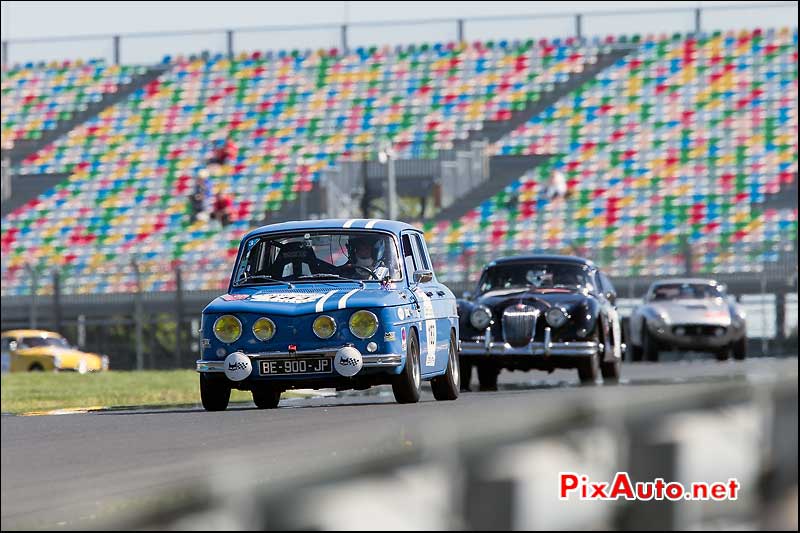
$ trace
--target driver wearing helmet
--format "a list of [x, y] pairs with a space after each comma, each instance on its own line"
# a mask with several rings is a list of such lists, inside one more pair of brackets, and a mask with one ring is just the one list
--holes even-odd
[[543, 288], [547, 286], [552, 286], [553, 275], [543, 268], [539, 268], [535, 270], [529, 270], [526, 274], [526, 279], [530, 285], [536, 288]]
[[349, 270], [354, 272], [353, 278], [362, 279], [369, 279], [374, 278], [372, 274], [378, 266], [382, 266], [382, 253], [383, 243], [382, 239], [371, 236], [363, 235], [351, 237], [348, 244], [348, 261], [344, 266]]

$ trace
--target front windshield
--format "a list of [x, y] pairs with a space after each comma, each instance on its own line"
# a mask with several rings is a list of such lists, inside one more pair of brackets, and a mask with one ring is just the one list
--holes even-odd
[[40, 337], [26, 337], [21, 340], [20, 347], [23, 348], [48, 347], [56, 347], [69, 348], [69, 345], [65, 339], [53, 337], [46, 338]]
[[594, 281], [591, 269], [584, 265], [568, 263], [526, 263], [524, 264], [505, 264], [492, 267], [484, 272], [479, 283], [479, 292], [484, 293], [491, 290], [512, 289], [544, 289], [561, 288], [594, 291]]
[[725, 295], [718, 286], [701, 283], [683, 283], [679, 284], [666, 284], [655, 287], [651, 296], [651, 300], [657, 301], [661, 301], [681, 299], [694, 299], [721, 298]]
[[385, 233], [362, 231], [312, 231], [302, 233], [276, 234], [254, 237], [246, 242], [234, 278], [234, 286], [290, 282], [352, 280], [367, 281], [402, 280], [395, 240]]

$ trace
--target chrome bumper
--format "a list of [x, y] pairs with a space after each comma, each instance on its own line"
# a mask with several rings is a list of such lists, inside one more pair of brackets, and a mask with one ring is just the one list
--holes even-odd
[[[266, 359], [288, 359], [304, 357], [334, 357], [336, 354], [336, 350], [330, 350], [318, 351], [311, 350], [307, 351], [290, 353], [286, 352], [274, 352], [266, 353], [244, 354], [250, 358], [254, 368], [257, 368], [258, 361]], [[362, 354], [363, 368], [393, 368], [401, 366], [403, 362], [403, 357], [399, 354]], [[196, 360], [196, 371], [203, 373], [224, 373], [224, 360]]]
[[522, 347], [513, 347], [509, 343], [492, 341], [490, 330], [487, 329], [484, 342], [477, 342], [461, 341], [460, 356], [546, 356], [590, 356], [603, 353], [604, 348], [602, 344], [590, 341], [584, 342], [550, 342], [551, 332], [549, 327], [545, 329], [544, 342], [532, 342]]

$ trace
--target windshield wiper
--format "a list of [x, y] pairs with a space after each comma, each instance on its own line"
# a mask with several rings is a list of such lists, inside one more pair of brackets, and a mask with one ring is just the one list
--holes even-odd
[[349, 278], [344, 277], [337, 274], [329, 273], [315, 273], [317, 274], [304, 275], [297, 277], [298, 280], [307, 279], [332, 279], [348, 281], [360, 284], [362, 289], [365, 288], [365, 284], [363, 280], [357, 280]]
[[251, 280], [263, 280], [270, 281], [275, 283], [279, 283], [286, 284], [290, 289], [294, 289], [294, 285], [290, 282], [276, 279], [271, 276], [267, 275], [252, 275], [254, 276], [249, 276], [233, 284], [236, 287], [241, 286], [247, 284]]

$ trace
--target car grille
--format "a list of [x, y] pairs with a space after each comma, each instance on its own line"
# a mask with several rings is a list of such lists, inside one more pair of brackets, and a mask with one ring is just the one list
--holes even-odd
[[[727, 329], [723, 326], [711, 325], [681, 325], [672, 327], [673, 334], [681, 336], [689, 336], [712, 337], [716, 336], [716, 330], [721, 329], [724, 333]], [[681, 333], [680, 330], [684, 330]]]
[[502, 323], [503, 337], [504, 341], [514, 347], [521, 347], [526, 345], [530, 342], [532, 333], [534, 332], [539, 311], [534, 307], [521, 304], [517, 304], [509, 307], [504, 310], [502, 317]]

